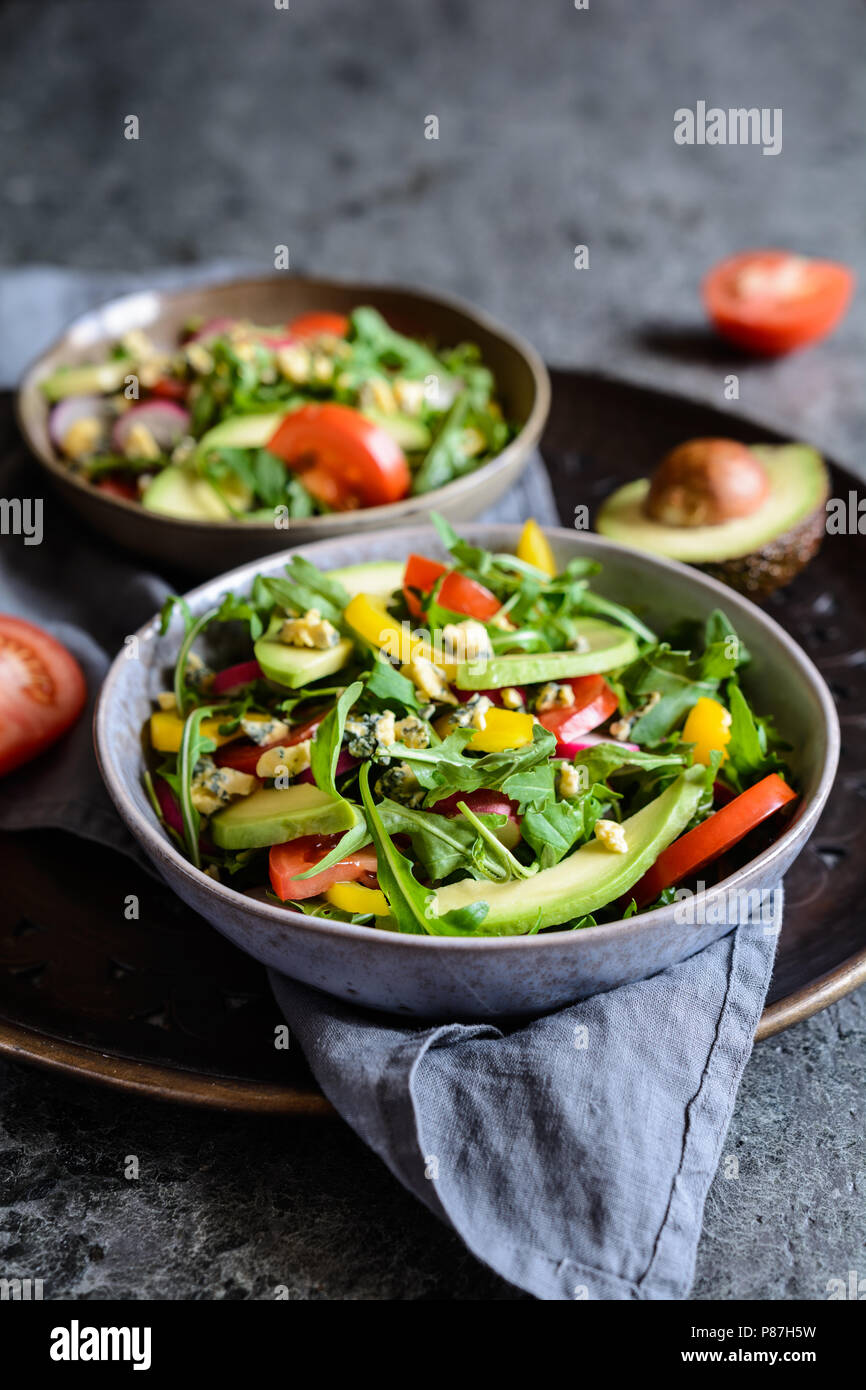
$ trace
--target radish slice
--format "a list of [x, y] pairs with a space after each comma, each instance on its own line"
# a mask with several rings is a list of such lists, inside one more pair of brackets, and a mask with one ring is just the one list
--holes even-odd
[[226, 668], [215, 675], [212, 684], [212, 693], [217, 694], [223, 694], [252, 683], [263, 677], [262, 669], [257, 661], [252, 660]]
[[[349, 754], [345, 749], [341, 749], [338, 757], [335, 775], [339, 776], [357, 766], [360, 760]], [[307, 768], [294, 779], [298, 783], [313, 783], [314, 779], [311, 767]]]
[[107, 442], [110, 422], [115, 414], [106, 398], [93, 395], [85, 396], [70, 396], [54, 406], [49, 416], [48, 427], [52, 442], [63, 451], [64, 441], [71, 427], [80, 420], [89, 418], [97, 420], [102, 428], [102, 436], [92, 452], [97, 452], [99, 445]]
[[640, 751], [638, 744], [615, 739], [609, 736], [588, 733], [573, 741], [557, 742], [556, 747], [556, 754], [559, 759], [568, 759], [573, 757], [581, 751], [602, 744], [608, 744], [621, 749], [633, 752]]
[[137, 423], [146, 427], [161, 450], [166, 453], [185, 435], [189, 432], [191, 420], [189, 412], [176, 403], [168, 400], [159, 399], [147, 401], [132, 407], [120, 416], [112, 430], [112, 445], [120, 452], [124, 452], [130, 432]]
[[205, 345], [216, 338], [224, 336], [240, 322], [230, 317], [222, 316], [213, 319], [207, 322], [194, 334], [185, 340], [187, 344], [195, 342]]
[[[172, 789], [163, 778], [156, 776], [153, 780], [154, 789], [166, 825], [175, 831], [183, 838], [185, 834], [182, 813], [178, 802]], [[202, 833], [199, 837], [199, 845], [202, 850], [208, 853], [214, 852], [214, 845], [210, 838]]]
[[501, 814], [513, 819], [517, 820], [516, 804], [503, 794], [484, 790], [478, 790], [467, 793], [454, 793], [436, 802], [432, 808], [434, 812], [447, 816], [454, 816], [460, 814], [458, 803], [464, 802], [474, 814]]

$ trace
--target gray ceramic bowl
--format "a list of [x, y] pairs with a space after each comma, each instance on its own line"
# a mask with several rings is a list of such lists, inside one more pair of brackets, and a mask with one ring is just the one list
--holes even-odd
[[[529, 344], [465, 302], [416, 290], [286, 276], [240, 281], [176, 292], [155, 291], [130, 294], [83, 315], [28, 369], [18, 390], [17, 405], [18, 422], [29, 448], [52, 477], [62, 496], [86, 521], [120, 545], [161, 564], [206, 576], [278, 550], [330, 536], [351, 536], [428, 519], [431, 506], [458, 523], [468, 521], [491, 507], [519, 476], [537, 444], [549, 412], [551, 385], [542, 360]], [[475, 471], [430, 494], [378, 507], [296, 521], [288, 533], [265, 523], [185, 521], [153, 513], [132, 502], [110, 496], [72, 474], [48, 435], [48, 408], [39, 383], [59, 367], [100, 359], [109, 345], [131, 329], [143, 329], [158, 346], [175, 347], [181, 327], [191, 318], [245, 317], [261, 323], [285, 322], [312, 308], [346, 313], [359, 304], [373, 304], [401, 331], [430, 336], [446, 347], [467, 340], [476, 342], [494, 375], [506, 414], [519, 431], [502, 452]]]
[[[694, 900], [698, 925], [683, 925], [672, 905], [626, 921], [575, 932], [482, 940], [403, 936], [361, 926], [311, 918], [270, 902], [250, 899], [194, 870], [163, 834], [142, 787], [142, 728], [179, 644], [176, 627], [160, 639], [155, 619], [139, 631], [139, 660], [119, 655], [106, 678], [95, 717], [96, 750], [103, 777], [121, 816], [150, 859], [179, 896], [239, 947], [267, 965], [344, 999], [420, 1018], [480, 1018], [537, 1013], [655, 973], [725, 934], [738, 921], [739, 899], [731, 904], [731, 890], [755, 891], [774, 887], [812, 834], [833, 781], [838, 758], [839, 726], [831, 696], [817, 669], [787, 634], [758, 608], [723, 585], [681, 565], [640, 554], [594, 535], [557, 530], [548, 533], [560, 563], [583, 554], [602, 561], [599, 591], [638, 607], [648, 620], [663, 625], [675, 616], [702, 618], [717, 605], [725, 609], [753, 655], [746, 686], [761, 710], [774, 714], [794, 749], [790, 760], [804, 792], [793, 820], [774, 844], [744, 868]], [[405, 557], [411, 550], [443, 555], [432, 528], [412, 528], [400, 532], [321, 542], [301, 550], [324, 569], [358, 561]], [[187, 596], [193, 614], [203, 612], [225, 589], [247, 590], [256, 571], [277, 573], [285, 557], [273, 556], [197, 588]], [[465, 529], [468, 538], [492, 549], [514, 549], [518, 527], [482, 525]]]

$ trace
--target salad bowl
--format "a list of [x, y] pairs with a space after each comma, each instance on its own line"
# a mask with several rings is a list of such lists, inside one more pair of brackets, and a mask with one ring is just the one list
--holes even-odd
[[[431, 508], [461, 523], [492, 507], [521, 474], [540, 438], [549, 411], [550, 387], [546, 368], [533, 347], [466, 302], [418, 290], [285, 275], [175, 291], [138, 292], [119, 298], [79, 317], [26, 371], [17, 395], [18, 422], [27, 445], [68, 504], [92, 526], [121, 546], [166, 567], [206, 576], [266, 554], [331, 535], [348, 537], [425, 520]], [[74, 469], [59, 451], [43, 386], [68, 369], [105, 361], [120, 338], [143, 333], [155, 348], [168, 352], [176, 347], [190, 320], [214, 324], [245, 320], [260, 324], [286, 324], [301, 318], [347, 315], [360, 305], [370, 306], [405, 334], [449, 347], [468, 342], [477, 345], [512, 433], [503, 447], [479, 466], [430, 491], [382, 504], [287, 519], [288, 529], [269, 518], [218, 520], [189, 519], [150, 509], [112, 489], [100, 490]]]
[[[102, 776], [122, 818], [144, 853], [177, 894], [232, 942], [264, 964], [347, 1001], [407, 1016], [444, 1019], [520, 1017], [547, 1011], [624, 983], [643, 979], [696, 952], [751, 917], [757, 897], [775, 888], [814, 830], [835, 775], [839, 749], [838, 721], [830, 693], [813, 663], [781, 628], [750, 602], [714, 580], [678, 564], [637, 552], [595, 535], [554, 529], [547, 535], [560, 568], [577, 556], [600, 562], [602, 569], [593, 586], [605, 599], [636, 606], [645, 620], [662, 628], [682, 619], [704, 621], [715, 609], [723, 609], [753, 656], [742, 681], [746, 695], [773, 718], [792, 751], [785, 756], [801, 792], [794, 814], [776, 840], [728, 877], [691, 897], [686, 914], [677, 902], [582, 930], [493, 937], [407, 935], [305, 914], [265, 897], [245, 895], [197, 870], [166, 836], [142, 783], [145, 764], [141, 732], [181, 643], [179, 618], [162, 636], [157, 617], [143, 627], [110, 668], [95, 714], [95, 746]], [[325, 571], [356, 563], [404, 560], [411, 552], [446, 558], [434, 529], [418, 527], [345, 539], [328, 539], [295, 551]], [[248, 593], [256, 575], [278, 576], [289, 555], [283, 554], [241, 567], [192, 591], [185, 597], [193, 617], [203, 614], [227, 591]], [[461, 529], [466, 541], [496, 551], [514, 551], [519, 527], [480, 525]], [[763, 917], [748, 930], [775, 931], [779, 924]]]

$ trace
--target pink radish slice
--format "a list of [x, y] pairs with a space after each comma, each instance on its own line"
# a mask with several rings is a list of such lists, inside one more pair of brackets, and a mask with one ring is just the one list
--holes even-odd
[[513, 849], [521, 838], [520, 819], [517, 813], [517, 804], [502, 794], [483, 790], [466, 793], [454, 793], [438, 802], [431, 808], [433, 812], [448, 817], [455, 817], [461, 814], [458, 804], [462, 800], [475, 815], [497, 814], [507, 816], [507, 824], [494, 831], [508, 849]]
[[602, 744], [608, 744], [621, 749], [633, 752], [639, 751], [639, 745], [621, 740], [617, 740], [607, 736], [588, 733], [575, 740], [564, 742], [556, 742], [556, 756], [560, 759], [568, 759], [573, 757], [581, 751]]
[[239, 321], [230, 317], [222, 316], [206, 322], [197, 332], [186, 339], [186, 343], [200, 343], [204, 345], [217, 338], [224, 336], [236, 326]]
[[[154, 789], [166, 824], [184, 839], [185, 837], [183, 818], [179, 805], [173, 791], [166, 781], [160, 777], [155, 777], [153, 781]], [[199, 844], [201, 849], [209, 853], [214, 849], [213, 843], [206, 835], [199, 835]]]
[[[359, 760], [351, 755], [344, 748], [339, 753], [336, 770], [336, 776], [340, 776], [358, 765]], [[301, 783], [313, 783], [314, 779], [312, 769], [308, 768], [298, 775], [295, 781]]]
[[251, 683], [263, 677], [262, 669], [257, 661], [251, 660], [226, 668], [215, 675], [213, 680], [212, 689], [213, 694], [223, 694]]
[[167, 451], [179, 442], [189, 431], [191, 419], [189, 412], [174, 402], [161, 399], [148, 401], [132, 407], [121, 415], [112, 430], [112, 444], [120, 452], [124, 452], [129, 435], [134, 425], [140, 424], [146, 427], [161, 450]]
[[[503, 693], [503, 689], [489, 689], [477, 691], [464, 691], [457, 689], [455, 692], [459, 701], [465, 703], [474, 696], [488, 697], [494, 705], [501, 706], [504, 704], [502, 699]], [[525, 691], [521, 686], [509, 687], [517, 690], [525, 705]]]
[[54, 444], [62, 450], [64, 441], [71, 427], [81, 419], [94, 418], [100, 422], [103, 432], [102, 444], [107, 440], [110, 421], [113, 417], [113, 411], [108, 401], [103, 397], [87, 395], [69, 397], [54, 406], [50, 414], [48, 423], [49, 433]]

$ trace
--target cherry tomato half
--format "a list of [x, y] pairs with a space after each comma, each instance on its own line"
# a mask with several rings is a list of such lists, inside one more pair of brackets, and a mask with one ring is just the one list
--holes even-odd
[[327, 335], [343, 338], [347, 335], [349, 328], [349, 321], [347, 317], [338, 313], [323, 311], [311, 311], [298, 316], [287, 325], [289, 334], [297, 338], [312, 339]]
[[838, 324], [848, 307], [856, 278], [848, 268], [838, 263], [811, 259], [780, 250], [748, 251], [726, 259], [710, 271], [701, 286], [705, 307], [718, 332], [739, 346], [763, 355], [780, 355], [823, 338]]
[[2, 615], [0, 619], [0, 776], [5, 774], [34, 757], [58, 739], [79, 717], [85, 704], [87, 693], [85, 679], [78, 662], [59, 642], [36, 626], [14, 617]]
[[675, 885], [690, 877], [725, 853], [764, 820], [797, 798], [795, 793], [778, 774], [770, 774], [735, 798], [666, 848], [632, 891], [639, 907], [658, 898], [664, 889]]
[[421, 606], [412, 589], [429, 593], [441, 576], [445, 575], [438, 596], [438, 602], [445, 609], [485, 622], [490, 620], [501, 608], [500, 600], [482, 584], [455, 571], [448, 571], [446, 566], [423, 556], [410, 554], [404, 574], [403, 589], [410, 612], [415, 616], [421, 616]]
[[594, 729], [611, 715], [618, 708], [618, 697], [600, 674], [573, 678], [560, 683], [571, 687], [574, 695], [574, 703], [570, 706], [550, 709], [537, 714], [538, 721], [547, 729], [555, 734], [558, 744], [570, 743]]
[[307, 879], [296, 879], [295, 875], [303, 873], [322, 860], [339, 840], [339, 836], [312, 836], [301, 837], [284, 844], [271, 847], [269, 854], [269, 876], [274, 892], [281, 901], [306, 899], [319, 895], [335, 883], [375, 880], [377, 860], [375, 851], [371, 846], [360, 850], [326, 870]]
[[393, 436], [351, 407], [335, 403], [306, 405], [286, 416], [267, 445], [268, 451], [282, 459], [297, 472], [310, 492], [335, 510], [346, 510], [395, 502], [408, 493], [411, 479], [405, 455]]

